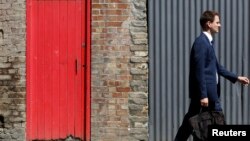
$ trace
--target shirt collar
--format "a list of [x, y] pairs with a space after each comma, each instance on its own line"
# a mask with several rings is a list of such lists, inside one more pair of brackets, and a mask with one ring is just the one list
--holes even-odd
[[210, 44], [213, 39], [212, 35], [209, 33], [205, 31], [203, 33], [206, 35], [210, 42]]

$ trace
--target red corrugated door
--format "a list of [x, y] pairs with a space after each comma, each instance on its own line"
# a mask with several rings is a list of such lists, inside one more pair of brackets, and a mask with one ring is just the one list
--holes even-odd
[[82, 0], [28, 0], [27, 3], [27, 140], [40, 140], [63, 139], [71, 136], [85, 140], [89, 139], [90, 126], [89, 125], [90, 120], [89, 83], [89, 64], [89, 51], [88, 51], [90, 40], [88, 26], [90, 26], [88, 17], [90, 9], [88, 7], [90, 1]]

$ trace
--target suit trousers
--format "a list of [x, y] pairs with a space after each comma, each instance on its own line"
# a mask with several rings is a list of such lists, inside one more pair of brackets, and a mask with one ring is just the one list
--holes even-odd
[[189, 118], [199, 113], [201, 108], [200, 103], [200, 101], [198, 100], [191, 100], [188, 112], [185, 115], [182, 123], [180, 127], [179, 128], [174, 141], [186, 141], [192, 133], [193, 130], [189, 123]]

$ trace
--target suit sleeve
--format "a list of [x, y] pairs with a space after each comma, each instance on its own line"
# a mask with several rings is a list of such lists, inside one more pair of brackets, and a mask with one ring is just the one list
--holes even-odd
[[235, 83], [237, 81], [238, 77], [239, 76], [229, 71], [219, 64], [217, 60], [217, 70], [218, 74], [222, 76], [227, 79], [233, 83]]
[[194, 51], [194, 55], [195, 71], [195, 79], [196, 79], [198, 83], [198, 87], [201, 95], [200, 94], [200, 99], [207, 98], [207, 90], [205, 76], [205, 65], [208, 52], [208, 50], [206, 46], [205, 46], [201, 43], [195, 43], [193, 47]]

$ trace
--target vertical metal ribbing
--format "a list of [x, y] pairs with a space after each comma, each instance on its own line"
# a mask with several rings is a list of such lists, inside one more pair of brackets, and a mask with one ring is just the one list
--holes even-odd
[[[249, 59], [250, 50], [248, 46], [249, 42], [249, 5], [248, 0], [206, 0], [202, 1], [192, 0], [187, 1], [185, 0], [148, 0], [149, 46], [149, 80], [150, 110], [149, 137], [151, 141], [161, 141], [163, 140], [172, 141], [183, 119], [185, 113], [187, 112], [189, 104], [188, 93], [189, 56], [189, 53], [194, 40], [201, 32], [199, 21], [200, 14], [205, 10], [215, 10], [219, 12], [222, 26], [220, 32], [215, 35], [216, 54], [219, 61], [225, 68], [240, 75], [246, 75], [250, 76], [250, 64]], [[221, 77], [221, 98], [222, 104], [226, 117], [227, 123], [238, 124], [250, 124], [250, 104], [249, 87], [244, 87], [237, 83], [233, 84]]]

